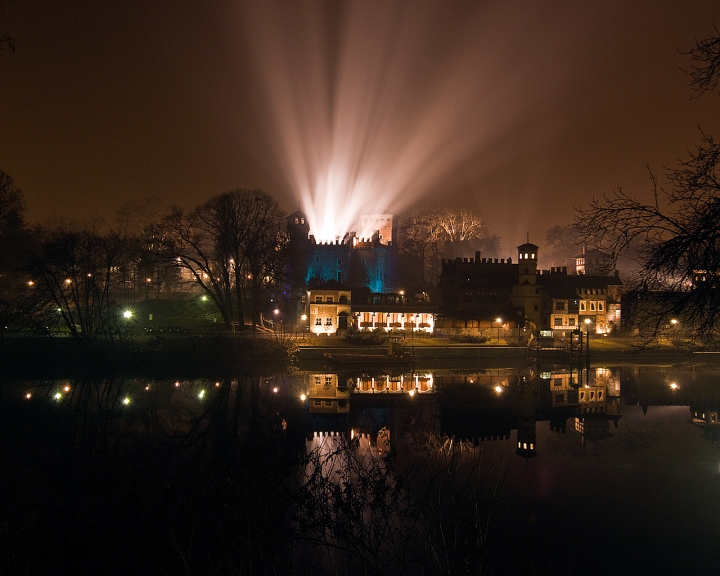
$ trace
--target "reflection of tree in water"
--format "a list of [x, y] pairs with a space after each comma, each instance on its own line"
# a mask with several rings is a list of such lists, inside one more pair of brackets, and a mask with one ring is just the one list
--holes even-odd
[[4, 385], [0, 419], [2, 428], [4, 475], [16, 489], [0, 501], [8, 521], [0, 531], [0, 551], [13, 550], [0, 559], [0, 572], [14, 573], [27, 566], [30, 573], [140, 573], [148, 570], [168, 573], [267, 574], [383, 574], [394, 573], [463, 574], [523, 564], [508, 555], [503, 461], [484, 461], [481, 447], [440, 439], [428, 419], [413, 419], [412, 450], [397, 453], [357, 439], [321, 442], [308, 451], [304, 439], [292, 436], [305, 413], [286, 411], [271, 389], [284, 383], [250, 376], [233, 380], [149, 383], [126, 380], [39, 383], [32, 388], [33, 401], [23, 399], [28, 386]]
[[418, 446], [412, 458], [401, 459], [395, 451], [383, 455], [356, 437], [348, 442], [338, 437], [323, 437], [312, 445], [302, 479], [295, 519], [298, 532], [305, 545], [304, 554], [317, 568], [326, 570], [333, 566], [339, 573], [386, 574], [396, 573], [455, 574], [476, 573], [493, 558], [498, 546], [497, 538], [503, 511], [503, 479], [507, 467], [502, 462], [484, 463], [479, 447], [429, 435], [424, 445]]

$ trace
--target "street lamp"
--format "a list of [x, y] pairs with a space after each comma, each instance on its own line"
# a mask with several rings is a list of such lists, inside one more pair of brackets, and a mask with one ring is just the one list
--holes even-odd
[[497, 334], [498, 332], [497, 338], [499, 342], [500, 339], [500, 327], [502, 322], [502, 318], [498, 317], [497, 319], [496, 317], [497, 327]]

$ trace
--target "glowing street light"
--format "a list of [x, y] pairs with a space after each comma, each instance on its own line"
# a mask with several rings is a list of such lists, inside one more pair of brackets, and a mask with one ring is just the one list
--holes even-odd
[[673, 390], [677, 390], [679, 387], [677, 383], [676, 382], [672, 382], [670, 385], [670, 388]]
[[131, 310], [125, 310], [122, 315], [125, 319], [129, 319], [131, 318], [133, 314]]
[[130, 398], [126, 396], [122, 401], [123, 405], [124, 405], [126, 406], [130, 404]]
[[500, 339], [500, 329], [502, 321], [502, 318], [498, 317], [497, 319], [496, 317], [497, 328], [498, 337], [497, 335], [498, 342]]
[[502, 386], [498, 385], [494, 389], [497, 394], [503, 393], [502, 392], [503, 390]]
[[205, 394], [205, 390], [201, 390], [198, 395], [199, 398], [202, 399], [203, 399], [203, 398]]
[[305, 401], [307, 397], [304, 393], [300, 395], [300, 400], [304, 402]]

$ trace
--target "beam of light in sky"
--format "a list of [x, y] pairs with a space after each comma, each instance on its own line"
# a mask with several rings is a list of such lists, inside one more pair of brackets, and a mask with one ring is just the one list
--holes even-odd
[[[445, 10], [443, 3], [421, 2], [278, 3], [264, 2], [247, 6], [243, 18], [246, 40], [256, 56], [264, 114], [267, 118], [267, 150], [284, 186], [301, 202], [317, 241], [331, 241], [354, 229], [361, 213], [402, 212], [433, 195], [435, 203], [448, 204], [442, 188], [451, 182], [462, 187], [477, 181], [477, 175], [495, 169], [497, 140], [510, 137], [519, 124], [528, 121], [528, 97], [518, 97], [530, 81], [537, 90], [544, 80], [509, 68], [497, 52], [513, 52], [512, 40], [498, 35], [490, 29], [500, 21], [511, 19], [513, 35], [532, 36], [533, 15], [518, 18], [500, 6], [492, 9], [469, 3], [462, 18]], [[524, 56], [528, 63], [539, 56], [529, 53]], [[554, 50], [546, 49], [543, 57], [550, 58]], [[469, 172], [466, 165], [472, 157], [474, 164]]]

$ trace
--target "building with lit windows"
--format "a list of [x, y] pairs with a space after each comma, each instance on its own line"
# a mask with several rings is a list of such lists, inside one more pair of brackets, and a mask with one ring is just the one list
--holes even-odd
[[[445, 317], [452, 318], [454, 328], [460, 320], [468, 327], [494, 326], [493, 322], [500, 318], [506, 324], [544, 330], [571, 331], [579, 328], [596, 333], [607, 333], [613, 325], [620, 326], [620, 292], [622, 283], [617, 272], [611, 276], [599, 276], [586, 273], [568, 274], [566, 267], [538, 270], [538, 247], [528, 242], [518, 247], [517, 264], [511, 258], [503, 259], [482, 258], [478, 251], [475, 258], [459, 258], [443, 261], [440, 281], [441, 311]], [[585, 268], [588, 272], [597, 268]]]

